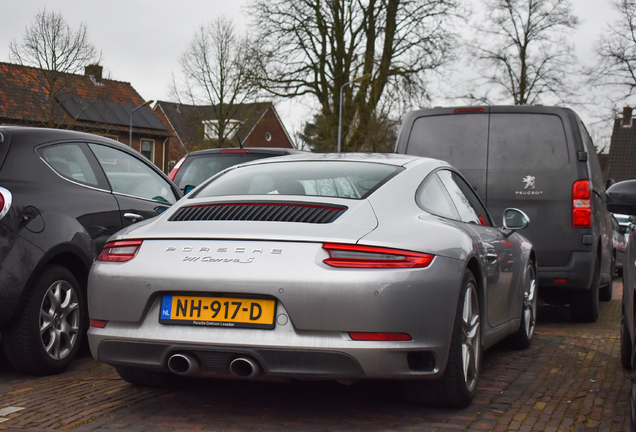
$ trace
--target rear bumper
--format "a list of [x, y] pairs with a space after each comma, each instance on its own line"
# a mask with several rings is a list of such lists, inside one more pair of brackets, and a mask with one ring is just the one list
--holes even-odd
[[[563, 290], [589, 290], [591, 286], [596, 257], [594, 252], [573, 251], [569, 261], [565, 266], [544, 266], [538, 265], [538, 285], [540, 288], [540, 295], [550, 295], [551, 292]], [[558, 282], [555, 280], [565, 280], [568, 282]]]

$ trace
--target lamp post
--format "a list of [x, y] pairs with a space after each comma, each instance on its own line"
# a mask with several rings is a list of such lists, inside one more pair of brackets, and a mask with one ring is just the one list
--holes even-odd
[[130, 118], [129, 139], [129, 145], [132, 149], [132, 127], [133, 113], [143, 107], [150, 105], [155, 100], [150, 100], [133, 109], [130, 113]]
[[353, 83], [361, 81], [370, 77], [370, 74], [364, 74], [364, 75], [357, 77], [350, 81], [343, 84], [340, 90], [339, 107], [339, 116], [338, 133], [337, 152], [340, 153], [341, 151], [341, 134], [342, 112], [342, 106], [343, 92], [345, 87]]

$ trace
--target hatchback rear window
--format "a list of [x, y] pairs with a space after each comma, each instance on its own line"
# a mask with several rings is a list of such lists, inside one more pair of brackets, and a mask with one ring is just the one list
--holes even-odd
[[288, 161], [246, 166], [229, 171], [212, 181], [192, 197], [205, 197], [231, 195], [262, 195], [266, 194], [285, 195], [300, 195], [334, 197], [356, 199], [361, 199], [366, 197], [384, 183], [404, 168], [379, 163], [344, 161]]
[[272, 156], [274, 156], [269, 154], [239, 153], [229, 153], [225, 154], [217, 153], [212, 154], [188, 157], [176, 174], [174, 180], [175, 184], [182, 190], [187, 186], [196, 186], [225, 169], [238, 164]]

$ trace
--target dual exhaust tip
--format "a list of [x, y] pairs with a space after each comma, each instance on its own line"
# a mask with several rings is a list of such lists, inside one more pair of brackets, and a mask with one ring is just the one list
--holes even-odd
[[[197, 358], [191, 355], [185, 354], [173, 354], [168, 360], [168, 367], [171, 372], [178, 375], [187, 376], [193, 376], [197, 374], [200, 368], [200, 364]], [[246, 379], [251, 379], [261, 374], [260, 368], [257, 362], [248, 358], [240, 357], [230, 361], [229, 370], [235, 378]]]

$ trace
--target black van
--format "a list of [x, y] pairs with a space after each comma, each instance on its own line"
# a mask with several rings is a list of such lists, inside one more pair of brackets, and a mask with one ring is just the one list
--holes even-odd
[[474, 187], [492, 214], [502, 214], [505, 208], [516, 207], [526, 212], [532, 222], [523, 233], [536, 247], [540, 296], [547, 301], [570, 303], [573, 317], [580, 321], [597, 321], [599, 300], [610, 300], [612, 295], [612, 226], [609, 212], [605, 209], [605, 184], [593, 143], [582, 121], [571, 109], [557, 107], [534, 106], [481, 106], [425, 109], [412, 111], [405, 116], [395, 147], [398, 153], [431, 157], [447, 161], [459, 169]]

